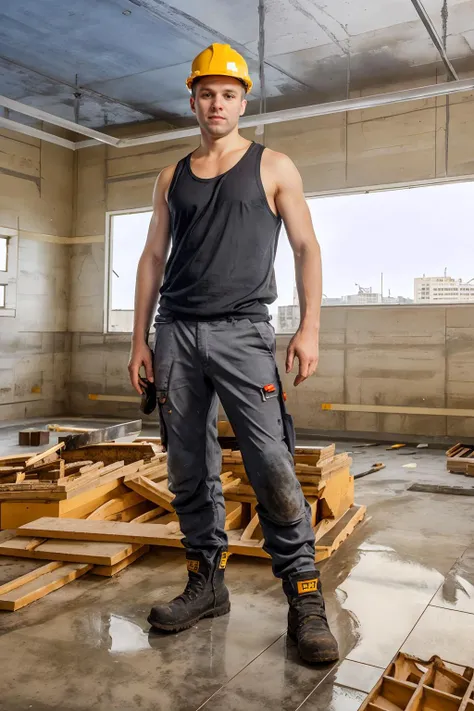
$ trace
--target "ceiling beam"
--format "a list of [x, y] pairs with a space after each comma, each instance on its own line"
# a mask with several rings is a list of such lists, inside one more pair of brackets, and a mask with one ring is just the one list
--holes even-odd
[[0, 117], [0, 127], [1, 127], [39, 139], [39, 140], [43, 140], [74, 151], [77, 145], [73, 142], [42, 130], [2, 117]]
[[449, 77], [454, 80], [459, 80], [459, 77], [448, 56], [446, 49], [428, 13], [423, 5], [421, 0], [411, 0], [412, 3], [422, 22], [438, 52], [445, 67]]
[[114, 137], [76, 123], [36, 108], [1, 95], [0, 96], [0, 105], [8, 109], [63, 128], [106, 144], [114, 146], [118, 144], [120, 139]]

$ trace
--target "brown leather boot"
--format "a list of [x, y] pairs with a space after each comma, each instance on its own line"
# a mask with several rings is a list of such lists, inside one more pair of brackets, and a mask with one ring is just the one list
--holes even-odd
[[316, 570], [293, 575], [289, 580], [283, 582], [283, 588], [289, 602], [288, 625], [288, 636], [297, 643], [299, 653], [303, 660], [310, 663], [327, 663], [339, 660], [339, 654], [337, 642], [329, 628], [321, 586]]
[[156, 629], [169, 632], [177, 632], [189, 628], [203, 618], [216, 617], [227, 614], [230, 610], [229, 592], [224, 583], [224, 573], [228, 556], [226, 551], [218, 550], [210, 562], [202, 552], [187, 552], [188, 583], [183, 593], [168, 603], [158, 605], [153, 607], [148, 617], [148, 622]]

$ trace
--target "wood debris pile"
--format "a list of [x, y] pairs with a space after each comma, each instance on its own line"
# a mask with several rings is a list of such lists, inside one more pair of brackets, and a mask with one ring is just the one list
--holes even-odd
[[[17, 610], [88, 572], [111, 577], [132, 563], [154, 546], [182, 547], [182, 536], [167, 482], [167, 455], [160, 451], [159, 440], [139, 438], [132, 444], [98, 444], [71, 451], [64, 451], [64, 443], [60, 443], [39, 454], [7, 456], [0, 460], [0, 528], [7, 530], [0, 534], [0, 555], [34, 559], [45, 563], [26, 575], [0, 586], [0, 609]], [[295, 456], [295, 470], [311, 509], [317, 543], [316, 560], [320, 561], [330, 556], [365, 516], [365, 507], [354, 505], [354, 480], [350, 472], [351, 458], [345, 453], [337, 455], [333, 444], [327, 447], [297, 448]], [[256, 509], [257, 501], [247, 476], [240, 452], [224, 449], [221, 479], [226, 503], [225, 527], [229, 536], [230, 553], [268, 558], [263, 548], [263, 537]]]

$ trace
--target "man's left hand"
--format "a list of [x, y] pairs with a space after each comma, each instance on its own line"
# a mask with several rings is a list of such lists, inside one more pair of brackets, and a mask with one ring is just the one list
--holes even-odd
[[297, 386], [315, 373], [319, 359], [319, 333], [315, 330], [300, 329], [296, 333], [291, 340], [287, 350], [286, 367], [286, 372], [289, 373], [293, 367], [295, 357], [299, 359], [299, 371], [294, 381], [294, 386]]

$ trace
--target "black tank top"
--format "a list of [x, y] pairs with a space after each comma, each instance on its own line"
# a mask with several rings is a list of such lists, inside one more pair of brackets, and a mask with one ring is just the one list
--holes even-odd
[[268, 203], [260, 175], [261, 156], [265, 147], [253, 142], [238, 163], [226, 173], [211, 179], [199, 178], [192, 173], [189, 155], [178, 163], [169, 190], [168, 199], [172, 247], [165, 271], [164, 282], [160, 292], [159, 316], [191, 320], [212, 320], [222, 318], [249, 318], [254, 321], [269, 320], [267, 305], [277, 298], [274, 263], [281, 223], [281, 218], [273, 213]]

